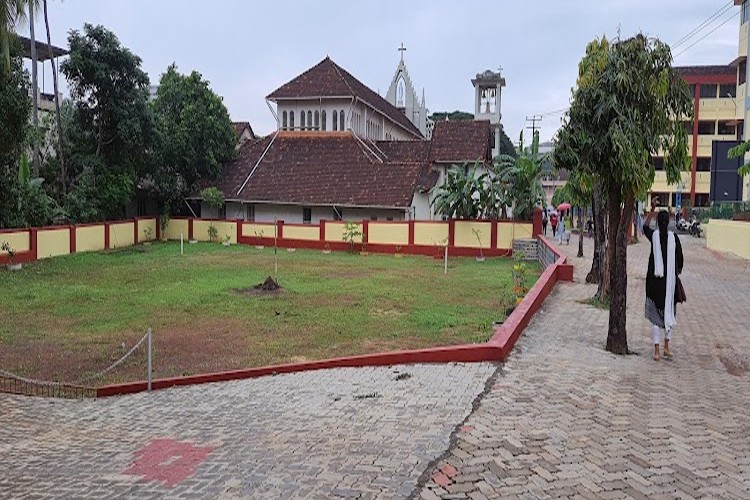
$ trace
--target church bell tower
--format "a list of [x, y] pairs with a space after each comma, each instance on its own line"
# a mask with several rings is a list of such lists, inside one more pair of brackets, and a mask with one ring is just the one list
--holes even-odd
[[475, 78], [471, 80], [475, 90], [475, 120], [489, 120], [494, 137], [493, 144], [493, 157], [497, 155], [499, 151], [499, 146], [501, 123], [501, 97], [502, 89], [507, 84], [501, 74], [501, 69], [496, 72], [487, 70], [482, 73], [478, 73]]

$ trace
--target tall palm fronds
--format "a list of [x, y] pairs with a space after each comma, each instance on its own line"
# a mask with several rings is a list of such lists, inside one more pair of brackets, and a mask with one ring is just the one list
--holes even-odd
[[2, 75], [6, 78], [9, 76], [11, 67], [10, 62], [10, 49], [11, 37], [14, 36], [13, 31], [20, 22], [25, 19], [25, 0], [0, 0], [0, 50], [2, 57], [0, 64], [2, 64]]

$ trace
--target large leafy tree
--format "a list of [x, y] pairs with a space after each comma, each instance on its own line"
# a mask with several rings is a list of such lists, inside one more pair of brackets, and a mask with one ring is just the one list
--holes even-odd
[[17, 176], [19, 160], [29, 144], [29, 119], [31, 108], [31, 101], [29, 95], [30, 86], [27, 73], [23, 70], [20, 54], [20, 45], [16, 39], [10, 39], [8, 51], [10, 58], [10, 70], [6, 77], [0, 77], [0, 227], [13, 227], [24, 223], [18, 219], [17, 201], [19, 194], [19, 188]]
[[579, 67], [578, 87], [574, 90], [565, 128], [565, 146], [578, 160], [579, 168], [597, 175], [607, 196], [608, 218], [608, 257], [610, 314], [606, 349], [622, 355], [628, 352], [626, 325], [627, 261], [627, 235], [636, 200], [647, 192], [654, 180], [654, 169], [648, 158], [662, 150], [665, 154], [665, 166], [668, 182], [677, 183], [681, 173], [689, 164], [686, 132], [679, 121], [692, 114], [692, 101], [686, 85], [672, 67], [672, 57], [669, 47], [657, 39], [640, 35], [610, 44], [605, 40], [590, 43]]
[[155, 113], [158, 133], [156, 163], [152, 176], [154, 189], [164, 211], [168, 211], [183, 199], [185, 195], [194, 190], [199, 180], [217, 176], [222, 166], [233, 158], [237, 143], [237, 137], [227, 110], [220, 97], [211, 90], [209, 84], [196, 70], [188, 75], [181, 75], [173, 63], [162, 76], [153, 107]]
[[[141, 59], [121, 45], [115, 34], [101, 26], [86, 24], [82, 34], [74, 29], [69, 36], [70, 56], [60, 67], [69, 82], [71, 96], [75, 102], [73, 117], [66, 132], [70, 146], [67, 157], [69, 164], [68, 175], [74, 178], [76, 185], [68, 203], [73, 220], [121, 217], [134, 192], [136, 184], [151, 168], [155, 131], [152, 111], [148, 103], [148, 76], [141, 68]], [[85, 215], [75, 210], [85, 201], [87, 209]]]

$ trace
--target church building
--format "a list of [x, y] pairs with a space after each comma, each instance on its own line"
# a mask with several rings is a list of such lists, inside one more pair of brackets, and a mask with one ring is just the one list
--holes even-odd
[[[450, 167], [478, 162], [485, 164], [491, 161], [491, 132], [489, 120], [436, 123], [431, 139], [427, 140], [418, 124], [427, 125], [422, 121], [413, 122], [411, 118], [426, 116], [424, 101], [417, 102], [404, 66], [394, 80], [395, 103], [404, 103], [403, 109], [390, 103], [326, 56], [322, 61], [270, 93], [266, 98], [277, 120], [277, 131], [263, 138], [246, 141], [240, 146], [237, 158], [225, 166], [217, 179], [205, 184], [217, 186], [225, 195], [225, 207], [218, 212], [202, 203], [200, 216], [204, 218], [224, 218], [263, 222], [282, 220], [288, 223], [314, 224], [321, 220], [430, 220], [436, 217], [430, 203]], [[400, 102], [398, 88], [402, 82], [404, 91]], [[418, 110], [407, 116], [406, 109]]]

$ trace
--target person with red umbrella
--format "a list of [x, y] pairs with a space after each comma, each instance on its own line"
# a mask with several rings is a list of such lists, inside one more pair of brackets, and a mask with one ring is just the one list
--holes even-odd
[[552, 212], [549, 217], [549, 221], [552, 229], [553, 237], [556, 237], [557, 231], [558, 220], [558, 216], [557, 212]]

